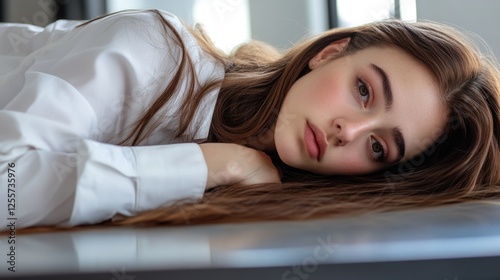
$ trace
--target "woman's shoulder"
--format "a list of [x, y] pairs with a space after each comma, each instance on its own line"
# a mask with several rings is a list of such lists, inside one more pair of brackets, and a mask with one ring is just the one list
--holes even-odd
[[126, 10], [106, 15], [89, 21], [81, 25], [82, 29], [88, 28], [107, 33], [113, 32], [147, 34], [150, 36], [155, 35], [160, 35], [165, 36], [164, 32], [169, 32], [173, 29], [182, 35], [186, 33], [187, 29], [177, 16], [168, 12], [157, 10]]
[[79, 26], [73, 35], [89, 42], [96, 41], [112, 42], [113, 45], [122, 47], [131, 46], [135, 49], [140, 48], [155, 52], [169, 53], [174, 57], [180, 54], [181, 43], [188, 52], [196, 57], [200, 56], [200, 47], [198, 43], [191, 33], [189, 29], [178, 17], [171, 13], [159, 10], [127, 10], [103, 16], [87, 22]]
[[147, 10], [143, 9], [133, 9], [129, 10], [124, 10], [108, 14], [89, 21], [92, 22], [101, 19], [107, 19], [117, 21], [123, 20], [127, 21], [140, 21], [152, 23], [156, 23], [161, 15], [164, 19], [168, 21], [176, 24], [180, 24], [181, 22], [179, 18], [176, 15], [166, 11], [154, 9]]

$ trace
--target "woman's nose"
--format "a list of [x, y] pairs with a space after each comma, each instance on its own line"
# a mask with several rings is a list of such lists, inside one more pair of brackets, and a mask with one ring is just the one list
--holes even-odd
[[352, 119], [338, 118], [333, 121], [334, 138], [334, 144], [341, 146], [346, 145], [361, 136], [366, 135], [369, 131], [373, 130], [373, 121], [367, 118], [357, 119]]

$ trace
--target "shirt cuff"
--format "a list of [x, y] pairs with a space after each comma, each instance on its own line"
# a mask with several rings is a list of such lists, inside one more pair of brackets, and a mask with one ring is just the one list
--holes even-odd
[[208, 170], [201, 149], [198, 144], [192, 143], [186, 143], [184, 144], [176, 144], [157, 146], [134, 146], [132, 150], [136, 158], [138, 175], [137, 180], [137, 188], [135, 212], [139, 212], [154, 209], [163, 205], [167, 205], [183, 199], [190, 199], [194, 200], [202, 198], [206, 187]]

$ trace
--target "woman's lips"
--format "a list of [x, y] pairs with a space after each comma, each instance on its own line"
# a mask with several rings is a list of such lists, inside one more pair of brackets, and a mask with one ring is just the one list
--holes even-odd
[[311, 158], [320, 161], [324, 155], [326, 148], [328, 144], [325, 135], [322, 130], [317, 127], [313, 124], [307, 122], [305, 127], [304, 138], [307, 151]]

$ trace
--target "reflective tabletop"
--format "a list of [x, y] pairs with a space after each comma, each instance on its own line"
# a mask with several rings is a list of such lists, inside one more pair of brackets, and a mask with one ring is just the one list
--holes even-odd
[[445, 279], [500, 279], [500, 202], [493, 202], [469, 203], [422, 209], [374, 214], [347, 218], [335, 218], [298, 222], [268, 222], [210, 225], [165, 226], [150, 228], [112, 228], [17, 235], [15, 251], [15, 272], [9, 270], [9, 256], [10, 248], [8, 236], [0, 236], [0, 251], [3, 260], [0, 266], [0, 277], [26, 279], [93, 279], [131, 280], [150, 279], [189, 279], [202, 277], [210, 279]]

